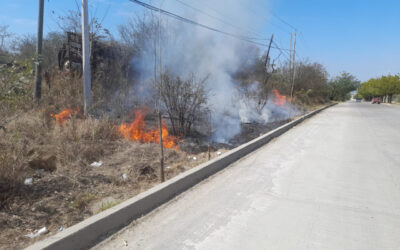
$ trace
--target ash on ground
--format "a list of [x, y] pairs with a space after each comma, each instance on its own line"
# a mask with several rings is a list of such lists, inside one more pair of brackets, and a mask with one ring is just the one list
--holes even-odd
[[179, 144], [179, 148], [186, 153], [195, 154], [203, 153], [208, 151], [208, 147], [210, 146], [210, 151], [214, 152], [220, 149], [232, 149], [237, 147], [254, 139], [287, 123], [291, 121], [291, 119], [284, 119], [263, 124], [259, 123], [241, 123], [241, 132], [234, 137], [227, 143], [223, 143], [212, 141], [209, 136], [199, 133], [197, 133], [191, 136], [186, 138], [183, 142]]

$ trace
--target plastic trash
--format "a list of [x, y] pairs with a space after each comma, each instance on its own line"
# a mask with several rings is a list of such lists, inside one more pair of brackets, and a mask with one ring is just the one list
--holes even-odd
[[41, 235], [48, 233], [48, 231], [46, 227], [44, 227], [42, 228], [35, 233], [31, 233], [27, 235], [26, 236], [30, 238], [35, 238]]
[[33, 183], [33, 178], [26, 178], [24, 182], [24, 185], [32, 185]]
[[59, 231], [63, 231], [64, 229], [63, 225], [62, 227], [61, 225], [59, 228]]
[[193, 157], [193, 161], [194, 159], [196, 162], [197, 158], [198, 157]]
[[122, 179], [125, 181], [129, 180], [128, 179], [128, 175], [124, 173], [123, 175], [122, 173]]
[[219, 151], [218, 150], [217, 155], [221, 155], [223, 153]]
[[103, 162], [101, 161], [96, 162], [96, 161], [92, 163], [91, 162], [90, 166], [95, 167], [99, 167], [103, 165]]

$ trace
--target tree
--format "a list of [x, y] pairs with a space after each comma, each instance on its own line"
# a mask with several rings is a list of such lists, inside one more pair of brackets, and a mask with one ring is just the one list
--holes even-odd
[[161, 101], [169, 116], [174, 135], [181, 135], [185, 136], [190, 134], [193, 125], [198, 121], [207, 102], [207, 93], [205, 89], [205, 84], [208, 78], [208, 77], [199, 80], [193, 74], [185, 79], [178, 76], [176, 77], [169, 75], [167, 72], [162, 75], [162, 82], [157, 82], [155, 85], [155, 89], [158, 93]]
[[[307, 104], [316, 103], [323, 103], [327, 101], [329, 96], [328, 75], [327, 71], [324, 66], [316, 62], [300, 61], [296, 65], [296, 73], [294, 87], [294, 99], [293, 101]], [[270, 80], [271, 87], [279, 90], [280, 93], [286, 95], [290, 95], [292, 82], [291, 81], [291, 71], [288, 63], [280, 67]]]
[[[66, 15], [62, 16], [58, 16], [58, 21], [56, 22], [59, 27], [62, 31], [66, 33], [66, 32], [81, 33], [81, 14], [80, 9], [78, 6], [76, 10], [69, 10]], [[101, 20], [96, 17], [91, 17], [89, 21], [90, 38], [98, 39], [107, 37], [111, 37], [111, 34], [108, 29], [104, 28], [102, 23], [103, 23], [105, 16]]]
[[312, 63], [308, 62], [299, 62], [296, 67], [296, 75], [294, 89], [295, 93], [303, 90], [303, 92], [307, 93], [307, 97], [320, 103], [327, 101], [328, 93], [329, 89], [327, 84], [328, 80], [328, 73], [324, 66], [316, 62]]
[[9, 26], [7, 25], [2, 25], [4, 26], [0, 26], [0, 50], [6, 50], [6, 42], [11, 36], [12, 38], [12, 33], [8, 32], [8, 30]]
[[400, 94], [400, 75], [389, 75], [387, 76], [383, 76], [379, 78], [371, 78], [366, 82], [362, 84], [358, 90], [358, 92], [364, 99], [369, 100], [373, 97], [383, 97], [383, 101], [387, 101], [387, 102], [391, 103], [393, 94]]
[[[43, 68], [48, 68], [56, 66], [58, 62], [57, 59], [58, 50], [62, 47], [62, 45], [65, 41], [65, 36], [63, 33], [55, 32], [50, 32], [44, 37], [43, 42], [42, 64]], [[13, 50], [17, 53], [16, 55], [17, 59], [24, 61], [31, 61], [31, 59], [35, 57], [36, 51], [36, 36], [27, 34], [23, 36], [16, 39], [13, 46]]]
[[0, 63], [8, 63], [10, 60], [11, 56], [9, 50], [8, 52], [7, 40], [11, 38], [13, 36], [12, 33], [8, 32], [9, 25], [5, 25], [4, 26], [0, 26]]
[[144, 15], [145, 16], [137, 16], [128, 20], [127, 22], [118, 26], [118, 31], [121, 38], [122, 42], [136, 54], [140, 53], [143, 50], [149, 46], [148, 44], [152, 44], [153, 39], [155, 39], [155, 32], [159, 28], [157, 23], [148, 16]]
[[344, 72], [339, 76], [338, 76], [329, 82], [329, 86], [331, 87], [330, 99], [332, 100], [339, 101], [344, 101], [348, 99], [349, 99], [349, 93], [352, 91], [357, 90], [360, 85], [360, 81], [354, 76], [346, 72]]
[[391, 104], [393, 95], [399, 93], [400, 79], [398, 75], [392, 76], [393, 75], [389, 75], [387, 76], [383, 76], [379, 79], [381, 91], [384, 97], [385, 101], [386, 101]]
[[16, 57], [20, 60], [28, 60], [33, 61], [31, 60], [35, 57], [36, 49], [36, 38], [35, 36], [31, 34], [27, 34], [27, 35], [22, 36], [15, 39], [13, 43], [13, 47], [12, 49], [17, 53]]

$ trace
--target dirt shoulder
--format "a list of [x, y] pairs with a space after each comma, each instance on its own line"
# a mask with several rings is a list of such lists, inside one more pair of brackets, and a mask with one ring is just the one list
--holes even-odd
[[[104, 158], [100, 157], [99, 161], [103, 162], [101, 166], [95, 167], [89, 165], [83, 168], [62, 168], [52, 172], [38, 170], [32, 171], [28, 176], [33, 179], [32, 185], [21, 185], [13, 189], [13, 194], [8, 196], [0, 210], [0, 249], [20, 249], [59, 231], [75, 224], [95, 214], [109, 208], [150, 188], [159, 183], [159, 146], [155, 144], [149, 144], [129, 143], [121, 140], [115, 143], [116, 153]], [[209, 154], [203, 153], [193, 155], [178, 150], [169, 149], [165, 151], [165, 173], [167, 180], [207, 160]], [[32, 239], [26, 236], [46, 226], [49, 233]], [[216, 157], [218, 152], [211, 152], [212, 157]]]

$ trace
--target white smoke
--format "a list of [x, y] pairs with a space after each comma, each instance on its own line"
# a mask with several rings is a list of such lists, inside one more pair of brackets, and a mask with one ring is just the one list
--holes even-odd
[[[210, 95], [208, 100], [212, 114], [213, 140], [220, 142], [226, 142], [240, 132], [242, 122], [258, 122], [265, 123], [269, 121], [273, 110], [277, 108], [270, 102], [260, 111], [256, 112], [254, 108], [257, 103], [253, 100], [244, 100], [238, 89], [239, 84], [235, 82], [232, 76], [238, 70], [248, 61], [260, 56], [260, 50], [245, 42], [196, 26], [188, 24], [169, 18], [161, 16], [163, 31], [161, 42], [163, 68], [176, 75], [184, 76], [193, 73], [201, 77], [209, 76], [207, 85]], [[201, 2], [203, 6], [212, 6], [226, 17], [230, 17], [229, 22], [241, 27], [257, 27], [258, 23], [251, 12], [244, 9], [248, 1], [232, 0], [218, 1], [206, 0]], [[228, 29], [218, 21], [196, 11], [182, 11], [182, 15], [200, 23], [241, 35], [250, 35], [248, 34], [241, 34], [236, 30]], [[154, 44], [149, 43], [147, 52], [143, 53], [141, 60], [142, 67], [141, 71], [143, 79], [152, 79], [154, 66]], [[177, 9], [177, 5], [167, 1], [162, 9], [172, 10]], [[157, 22], [160, 14], [154, 11], [153, 18]]]

